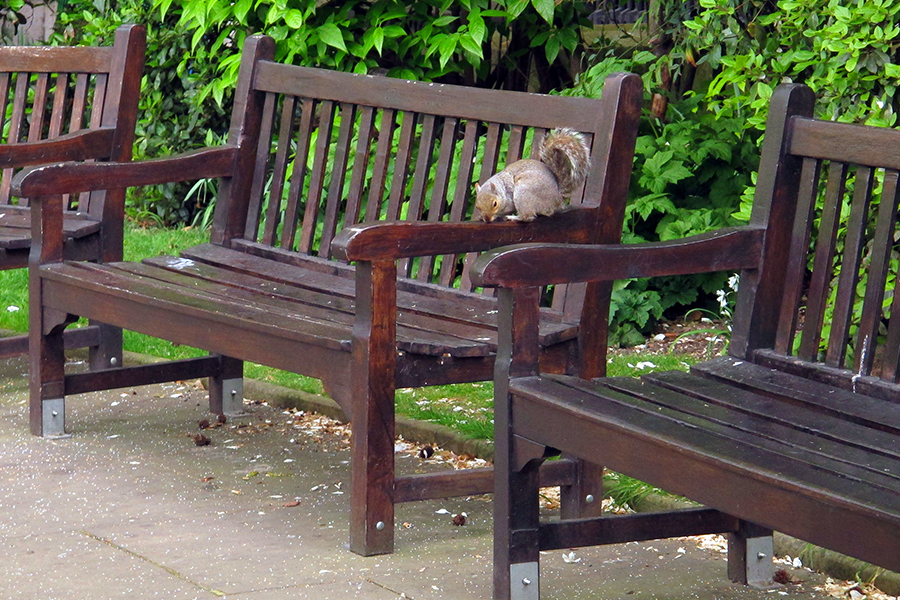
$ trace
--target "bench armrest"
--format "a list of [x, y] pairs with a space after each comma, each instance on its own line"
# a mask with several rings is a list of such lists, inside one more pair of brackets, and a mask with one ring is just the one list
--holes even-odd
[[472, 268], [473, 283], [480, 286], [518, 288], [579, 282], [604, 281], [755, 268], [760, 263], [764, 229], [748, 226], [718, 230], [713, 232], [672, 241], [634, 244], [585, 245], [571, 244], [527, 244], [505, 247], [486, 253], [477, 259]]
[[332, 241], [332, 253], [336, 258], [347, 261], [389, 260], [412, 257], [485, 251], [500, 246], [526, 242], [542, 242], [565, 241], [575, 243], [590, 241], [596, 214], [595, 209], [573, 208], [549, 218], [541, 217], [531, 222], [499, 221], [491, 223], [474, 222], [419, 222], [405, 221], [364, 223], [344, 228]]
[[81, 161], [91, 159], [102, 159], [110, 156], [116, 129], [110, 127], [79, 131], [51, 139], [19, 143], [0, 144], [0, 168], [19, 168], [31, 165], [65, 161]]
[[220, 146], [197, 150], [165, 158], [119, 163], [79, 163], [71, 162], [37, 167], [18, 173], [12, 183], [13, 193], [20, 197], [32, 198], [62, 194], [71, 194], [103, 189], [112, 189], [159, 184], [180, 181], [228, 176], [232, 174], [237, 149], [232, 146]]

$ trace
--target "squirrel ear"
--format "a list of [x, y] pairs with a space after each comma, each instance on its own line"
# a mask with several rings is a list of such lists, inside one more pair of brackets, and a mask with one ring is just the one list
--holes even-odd
[[481, 186], [477, 181], [474, 186], [475, 192], [478, 193], [481, 187]]

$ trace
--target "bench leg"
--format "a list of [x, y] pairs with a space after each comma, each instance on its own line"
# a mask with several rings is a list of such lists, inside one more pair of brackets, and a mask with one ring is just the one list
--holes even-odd
[[368, 263], [361, 260], [356, 267], [356, 318], [352, 334], [350, 397], [352, 431], [351, 444], [351, 482], [350, 549], [355, 553], [368, 556], [393, 552], [394, 539], [394, 457], [396, 358], [396, 290], [397, 268], [393, 260]]
[[210, 410], [213, 414], [232, 416], [240, 416], [245, 414], [243, 399], [243, 361], [230, 357], [220, 356], [221, 366], [218, 373], [209, 377], [209, 390]]
[[67, 315], [54, 314], [54, 325], [47, 334], [41, 335], [45, 324], [41, 310], [34, 310], [30, 318], [29, 328], [30, 344], [29, 360], [30, 376], [30, 429], [34, 435], [51, 438], [65, 437], [65, 363], [64, 328], [75, 319]]
[[89, 363], [92, 371], [116, 368], [123, 366], [123, 337], [121, 328], [116, 327], [106, 324], [93, 321], [89, 324], [99, 327], [100, 345], [89, 347]]
[[395, 462], [394, 457], [394, 389], [380, 393], [374, 391], [369, 394], [364, 406], [354, 403], [352, 422], [351, 453], [351, 490], [350, 549], [357, 554], [368, 556], [393, 552], [394, 536], [394, 510], [393, 495]]
[[561, 486], [560, 491], [561, 498], [560, 515], [561, 519], [571, 519], [597, 517], [602, 516], [603, 483], [603, 467], [564, 454], [563, 458], [575, 459], [576, 477], [573, 485]]
[[731, 580], [758, 588], [771, 588], [775, 586], [774, 579], [774, 546], [772, 534], [772, 530], [743, 520], [738, 532], [729, 533], [728, 540], [728, 575]]
[[494, 575], [493, 600], [538, 600], [540, 596], [539, 567], [539, 467], [543, 460], [532, 460], [523, 469], [516, 471], [495, 465], [495, 485], [493, 501], [494, 521]]

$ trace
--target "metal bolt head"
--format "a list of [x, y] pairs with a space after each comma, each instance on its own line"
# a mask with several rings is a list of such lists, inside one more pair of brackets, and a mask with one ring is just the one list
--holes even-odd
[[759, 560], [763, 560], [769, 557], [766, 554], [762, 552], [758, 552], [757, 555], [757, 559]]
[[528, 578], [524, 578], [522, 581], [523, 585], [528, 586], [532, 583], [530, 579]]
[[382, 521], [378, 521], [375, 526], [376, 530], [381, 531], [385, 529], [385, 523]]
[[594, 495], [590, 494], [588, 494], [585, 498], [585, 502], [589, 504], [594, 502], [596, 500], [595, 499]]
[[111, 357], [109, 361], [110, 365], [112, 366], [116, 366], [118, 363], [118, 361], [116, 357]]

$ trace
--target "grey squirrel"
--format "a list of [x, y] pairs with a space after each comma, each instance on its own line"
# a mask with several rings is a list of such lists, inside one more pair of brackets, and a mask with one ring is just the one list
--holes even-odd
[[558, 128], [548, 133], [543, 140], [539, 155], [541, 160], [525, 159], [516, 161], [491, 177], [482, 185], [476, 184], [476, 217], [487, 223], [504, 217], [510, 220], [531, 221], [538, 215], [550, 216], [566, 206], [566, 200], [585, 179], [590, 165], [589, 149], [583, 135], [568, 128]]

